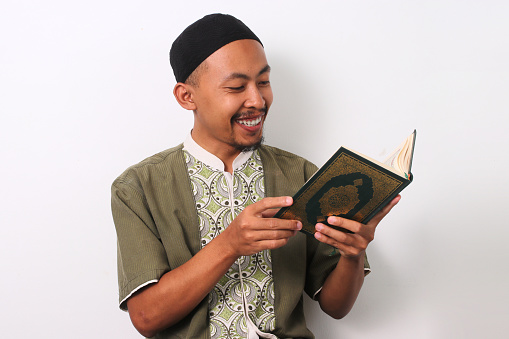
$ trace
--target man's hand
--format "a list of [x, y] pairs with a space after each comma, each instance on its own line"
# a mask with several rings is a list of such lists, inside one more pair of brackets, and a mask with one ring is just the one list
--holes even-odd
[[399, 195], [394, 199], [376, 215], [365, 225], [357, 222], [342, 218], [336, 217], [329, 217], [328, 222], [332, 225], [342, 227], [354, 233], [347, 233], [339, 231], [320, 223], [316, 225], [316, 229], [315, 238], [322, 242], [333, 246], [339, 250], [341, 256], [335, 269], [330, 273], [323, 286], [318, 296], [318, 299], [322, 310], [332, 317], [338, 319], [344, 317], [350, 311], [353, 306], [362, 286], [364, 278], [364, 253], [369, 243], [373, 240], [376, 227], [379, 223], [399, 201], [401, 197]]
[[295, 235], [302, 227], [301, 222], [294, 220], [288, 220], [272, 218], [279, 208], [289, 206], [293, 203], [292, 197], [268, 197], [248, 206], [235, 218], [220, 236], [229, 238], [228, 244], [230, 244], [234, 255], [238, 257], [244, 255], [250, 255], [266, 249], [274, 249], [283, 246], [288, 242], [289, 238]]
[[127, 300], [127, 304], [132, 322], [141, 334], [150, 338], [160, 331], [177, 323], [191, 312], [208, 294], [229, 269], [238, 257], [255, 253], [265, 249], [270, 249], [280, 247], [286, 244], [289, 238], [302, 228], [301, 224], [295, 221], [276, 219], [272, 218], [278, 208], [291, 205], [293, 201], [291, 197], [277, 197], [273, 198], [265, 198], [245, 208], [230, 224], [225, 230], [204, 247], [186, 263], [164, 274], [158, 282], [150, 285], [138, 291]]
[[368, 245], [374, 238], [376, 228], [379, 223], [399, 201], [402, 196], [398, 195], [366, 224], [362, 224], [358, 222], [338, 217], [329, 217], [327, 220], [329, 224], [346, 229], [354, 233], [347, 233], [339, 231], [321, 223], [316, 224], [316, 229], [315, 238], [322, 242], [330, 245], [338, 249], [340, 253], [343, 257], [357, 257], [363, 254]]

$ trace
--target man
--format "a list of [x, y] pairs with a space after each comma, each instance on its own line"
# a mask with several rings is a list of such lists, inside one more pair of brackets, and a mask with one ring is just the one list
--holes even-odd
[[[373, 238], [376, 225], [398, 201], [398, 197], [366, 225], [336, 217], [329, 217], [328, 223], [350, 230], [352, 234], [340, 232], [320, 223], [316, 225], [315, 239], [301, 234], [301, 222], [271, 218], [277, 209], [293, 204], [291, 197], [316, 170], [315, 166], [303, 159], [287, 152], [261, 144], [263, 128], [273, 97], [269, 78], [270, 70], [261, 41], [251, 30], [240, 21], [230, 15], [213, 14], [199, 20], [187, 28], [172, 45], [170, 59], [177, 81], [173, 92], [180, 105], [194, 114], [194, 126], [184, 144], [155, 155], [130, 168], [119, 177], [112, 186], [112, 209], [117, 231], [120, 307], [128, 311], [134, 326], [146, 337], [169, 338], [314, 338], [305, 325], [302, 301], [303, 290], [318, 301], [323, 311], [335, 318], [343, 318], [353, 306], [369, 267], [365, 261], [365, 249]], [[338, 254], [330, 255], [332, 247], [338, 248]]]

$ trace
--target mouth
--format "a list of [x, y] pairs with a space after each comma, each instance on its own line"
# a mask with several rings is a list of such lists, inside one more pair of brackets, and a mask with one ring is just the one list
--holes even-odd
[[245, 126], [250, 127], [254, 127], [260, 124], [265, 114], [263, 114], [257, 117], [240, 119], [234, 120], [238, 123]]

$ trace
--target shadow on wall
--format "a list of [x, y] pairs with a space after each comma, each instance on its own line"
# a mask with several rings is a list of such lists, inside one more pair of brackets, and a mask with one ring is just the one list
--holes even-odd
[[[317, 338], [331, 339], [338, 338], [349, 338], [348, 334], [363, 332], [376, 332], [376, 328], [381, 327], [385, 327], [387, 323], [392, 323], [398, 316], [398, 309], [402, 307], [406, 308], [405, 304], [407, 297], [399, 289], [396, 281], [397, 273], [394, 269], [390, 267], [389, 261], [381, 252], [370, 250], [370, 257], [377, 257], [376, 277], [372, 276], [367, 277], [360, 295], [352, 311], [343, 320], [336, 320], [329, 317], [320, 309], [319, 304], [306, 297], [305, 304], [305, 312], [307, 324]], [[369, 324], [368, 328], [365, 327]]]
[[[353, 309], [348, 316], [339, 321], [333, 319], [325, 315], [317, 303], [306, 297], [305, 304], [305, 313], [308, 326], [313, 332], [317, 338], [347, 338], [362, 335], [369, 337], [378, 331], [385, 331], [388, 327], [395, 326], [399, 323], [410, 320], [408, 316], [413, 313], [421, 314], [425, 319], [430, 332], [436, 330], [439, 320], [433, 312], [427, 309], [425, 304], [433, 303], [434, 294], [441, 285], [437, 275], [429, 276], [435, 266], [429, 256], [431, 237], [425, 230], [429, 229], [428, 221], [426, 216], [416, 216], [413, 220], [411, 229], [408, 228], [411, 211], [405, 212], [402, 205], [400, 210], [394, 210], [397, 216], [388, 218], [377, 232], [378, 235], [368, 249], [368, 256], [373, 272], [367, 276], [359, 297]], [[390, 249], [389, 241], [398, 249]], [[405, 253], [404, 257], [397, 258], [401, 253]], [[416, 324], [416, 329], [422, 324]]]

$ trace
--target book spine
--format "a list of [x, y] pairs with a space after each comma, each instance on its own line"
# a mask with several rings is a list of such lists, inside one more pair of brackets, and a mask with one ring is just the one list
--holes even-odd
[[302, 229], [299, 231], [303, 233], [307, 236], [309, 236], [314, 238], [314, 233], [312, 233], [305, 229]]

